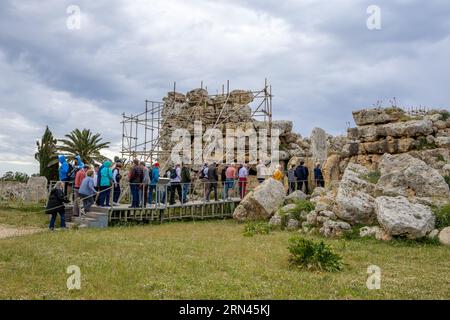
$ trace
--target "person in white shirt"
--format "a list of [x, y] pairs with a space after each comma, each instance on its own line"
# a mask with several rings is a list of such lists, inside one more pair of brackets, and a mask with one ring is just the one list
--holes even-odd
[[260, 184], [264, 182], [266, 178], [267, 175], [266, 172], [267, 169], [263, 161], [261, 159], [256, 167], [257, 171], [257, 177], [258, 181]]
[[242, 200], [245, 197], [247, 189], [247, 184], [249, 173], [246, 164], [243, 164], [238, 173], [239, 182], [240, 196]]

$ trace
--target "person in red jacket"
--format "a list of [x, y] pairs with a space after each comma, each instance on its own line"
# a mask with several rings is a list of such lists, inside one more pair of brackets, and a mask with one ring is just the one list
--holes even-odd
[[79, 201], [80, 203], [79, 196], [79, 190], [83, 180], [84, 180], [86, 176], [86, 172], [91, 168], [85, 164], [82, 169], [78, 170], [75, 177], [74, 186], [74, 195], [73, 212], [73, 216], [79, 216], [80, 212], [79, 211]]

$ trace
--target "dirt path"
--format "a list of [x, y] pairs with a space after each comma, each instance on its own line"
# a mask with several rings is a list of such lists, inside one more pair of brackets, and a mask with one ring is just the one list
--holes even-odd
[[3, 239], [13, 237], [23, 236], [45, 231], [47, 229], [39, 228], [31, 228], [19, 227], [3, 225], [0, 225], [0, 239]]

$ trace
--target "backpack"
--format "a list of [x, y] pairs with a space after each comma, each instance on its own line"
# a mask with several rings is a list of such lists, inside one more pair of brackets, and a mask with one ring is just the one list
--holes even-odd
[[75, 180], [76, 174], [78, 170], [75, 168], [74, 168], [72, 164], [68, 163], [69, 168], [68, 173], [68, 179], [71, 181]]
[[113, 170], [117, 171], [116, 180], [117, 183], [121, 183], [120, 182], [122, 178], [121, 174], [120, 173], [119, 168], [118, 170], [117, 168]]
[[177, 169], [171, 169], [170, 172], [170, 179], [176, 179], [178, 176], [176, 170]]

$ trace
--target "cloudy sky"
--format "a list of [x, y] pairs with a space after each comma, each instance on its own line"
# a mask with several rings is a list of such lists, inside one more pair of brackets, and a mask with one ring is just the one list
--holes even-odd
[[[450, 2], [446, 0], [288, 0], [284, 1], [216, 0], [103, 0], [90, 1], [74, 0], [1, 0], [0, 9], [0, 174], [9, 170], [35, 173], [39, 165], [34, 160], [35, 142], [42, 134], [47, 124], [58, 138], [76, 128], [89, 128], [102, 133], [105, 139], [112, 142], [111, 155], [121, 150], [121, 112], [136, 113], [143, 109], [145, 99], [159, 100], [173, 87], [173, 81], [177, 81], [178, 90], [184, 92], [198, 86], [202, 79], [213, 94], [229, 78], [232, 88], [261, 89], [266, 76], [274, 87], [274, 118], [294, 120], [296, 132], [306, 135], [317, 125], [332, 134], [343, 134], [351, 117], [351, 111], [396, 97], [401, 106], [430, 106], [448, 109], [450, 98]], [[366, 20], [376, 24], [367, 9], [372, 4], [381, 9], [381, 30], [369, 30]], [[73, 4], [81, 9], [81, 29], [68, 28], [67, 23], [72, 21], [67, 10]]]

